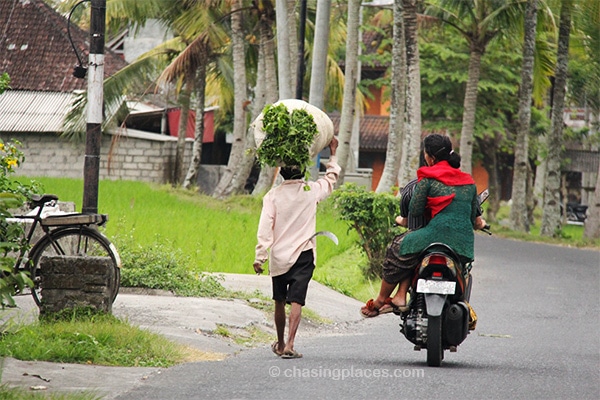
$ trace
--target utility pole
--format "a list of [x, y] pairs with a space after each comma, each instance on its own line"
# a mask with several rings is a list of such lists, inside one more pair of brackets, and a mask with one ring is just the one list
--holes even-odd
[[300, 9], [299, 27], [300, 29], [299, 38], [298, 61], [297, 71], [296, 94], [296, 99], [302, 99], [303, 89], [303, 83], [305, 71], [304, 53], [305, 45], [304, 46], [305, 38], [306, 25], [307, 13], [307, 0], [301, 0]]
[[98, 195], [101, 139], [102, 135], [103, 109], [104, 50], [105, 37], [106, 0], [91, 0], [90, 41], [88, 80], [88, 101], [86, 125], [86, 151], [84, 163], [84, 187], [82, 213], [98, 213]]

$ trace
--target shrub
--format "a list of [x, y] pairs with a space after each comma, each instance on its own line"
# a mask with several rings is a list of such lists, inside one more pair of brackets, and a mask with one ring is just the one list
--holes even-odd
[[30, 286], [32, 282], [25, 273], [12, 271], [15, 261], [13, 255], [25, 250], [28, 244], [24, 239], [23, 230], [20, 224], [7, 222], [12, 215], [9, 210], [20, 207], [33, 193], [39, 192], [39, 185], [33, 181], [28, 184], [22, 183], [10, 177], [24, 160], [24, 155], [18, 148], [20, 142], [12, 140], [4, 143], [0, 138], [0, 303], [3, 305], [7, 304], [13, 307], [14, 301], [12, 297], [17, 291], [21, 291], [26, 286]]
[[347, 183], [342, 186], [331, 195], [336, 208], [340, 211], [341, 219], [349, 222], [350, 228], [355, 230], [358, 234], [358, 244], [368, 258], [368, 265], [364, 272], [366, 278], [381, 277], [382, 267], [387, 247], [395, 235], [400, 233], [405, 229], [394, 225], [394, 221], [400, 210], [400, 201], [391, 193], [377, 193], [369, 191], [364, 188], [352, 183]]
[[190, 268], [191, 260], [178, 249], [174, 248], [167, 240], [157, 235], [154, 244], [146, 248], [134, 243], [133, 232], [126, 236], [119, 235], [113, 238], [122, 261], [121, 278], [121, 286], [128, 287], [137, 287], [167, 290], [182, 296], [192, 296], [211, 297], [221, 295], [225, 290], [219, 281], [218, 277], [210, 274], [193, 272], [193, 268]]

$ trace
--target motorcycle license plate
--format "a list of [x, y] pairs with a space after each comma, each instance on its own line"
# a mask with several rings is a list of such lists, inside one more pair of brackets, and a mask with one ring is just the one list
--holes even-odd
[[419, 279], [417, 283], [417, 293], [430, 293], [439, 294], [450, 295], [455, 293], [455, 288], [456, 282], [448, 281], [441, 281], [431, 280]]

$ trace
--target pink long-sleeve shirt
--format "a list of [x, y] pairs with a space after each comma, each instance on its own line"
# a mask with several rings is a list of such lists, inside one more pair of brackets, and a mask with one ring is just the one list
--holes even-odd
[[[306, 181], [302, 179], [286, 180], [278, 186], [271, 189], [264, 197], [257, 235], [258, 243], [256, 247], [255, 263], [264, 264], [269, 258], [269, 275], [276, 276], [286, 273], [297, 260], [301, 252], [311, 249], [316, 253], [316, 240], [313, 235], [316, 231], [316, 218], [317, 204], [329, 196], [332, 192], [341, 170], [334, 154], [329, 160], [325, 176], [315, 181]], [[311, 190], [304, 190], [308, 184]]]

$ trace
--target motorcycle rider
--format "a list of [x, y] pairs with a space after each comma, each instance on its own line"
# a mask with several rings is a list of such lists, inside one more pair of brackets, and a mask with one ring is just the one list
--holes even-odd
[[[406, 295], [419, 253], [432, 242], [445, 243], [454, 249], [465, 262], [473, 260], [474, 236], [473, 229], [482, 229], [487, 223], [478, 215], [479, 205], [477, 198], [477, 191], [473, 178], [467, 173], [460, 171], [460, 156], [453, 151], [451, 141], [447, 136], [432, 133], [423, 140], [426, 165], [417, 171], [418, 182], [415, 187], [409, 208], [410, 216], [431, 218], [424, 228], [408, 232], [390, 247], [397, 252], [397, 263], [385, 263], [379, 295], [376, 299], [371, 299], [361, 309], [361, 314], [365, 317], [373, 317], [378, 315], [383, 307], [391, 307], [403, 311], [407, 311]], [[393, 298], [389, 298], [397, 285], [399, 289]]]

